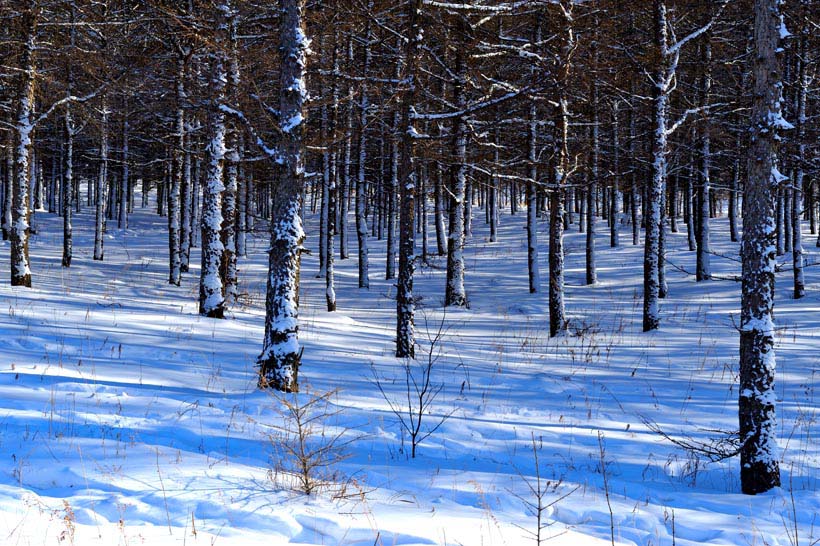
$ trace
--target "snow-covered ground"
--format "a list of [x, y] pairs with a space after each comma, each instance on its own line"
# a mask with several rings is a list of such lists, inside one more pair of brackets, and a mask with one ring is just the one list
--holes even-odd
[[[419, 363], [432, 352], [432, 387], [439, 391], [422, 418], [422, 435], [436, 427], [410, 459], [411, 441], [390, 405], [408, 422], [405, 365], [394, 358], [394, 281], [384, 281], [384, 242], [371, 241], [371, 290], [356, 288], [355, 233], [351, 233], [351, 260], [336, 261], [339, 312], [324, 312], [324, 280], [315, 278], [318, 254], [304, 256], [301, 301], [304, 393], [282, 398], [257, 390], [254, 362], [262, 346], [266, 235], [260, 232], [249, 240], [249, 257], [240, 260], [242, 297], [222, 322], [197, 316], [198, 252], [181, 287], [168, 286], [164, 219], [138, 209], [127, 232], [109, 228], [104, 263], [91, 261], [91, 217], [85, 212], [76, 219], [75, 259], [70, 270], [60, 268], [60, 219], [38, 212], [39, 234], [32, 239], [33, 289], [0, 287], [0, 544], [383, 545], [534, 545], [539, 471], [541, 479], [544, 537], [551, 544], [669, 544], [810, 545], [820, 538], [816, 420], [820, 305], [818, 268], [807, 268], [807, 298], [792, 301], [790, 272], [779, 276], [776, 313], [779, 332], [777, 392], [784, 487], [756, 497], [740, 495], [737, 458], [713, 464], [666, 441], [644, 425], [651, 422], [671, 436], [704, 443], [736, 428], [739, 283], [727, 279], [698, 284], [675, 267], [694, 271], [695, 254], [686, 250], [685, 234], [669, 235], [669, 297], [663, 302], [661, 331], [641, 334], [642, 246], [633, 247], [625, 235], [622, 248], [610, 249], [603, 224], [599, 224], [599, 284], [583, 287], [583, 237], [573, 225], [567, 235], [567, 307], [572, 335], [548, 339], [546, 293], [527, 293], [524, 215], [503, 215], [498, 243], [488, 243], [482, 213], [478, 210], [467, 252], [467, 286], [471, 309], [443, 311], [444, 263], [440, 257], [417, 271]], [[293, 412], [331, 391], [326, 403], [316, 402], [306, 445], [314, 452], [337, 440], [328, 456], [341, 458], [320, 472], [329, 481], [310, 497], [300, 493], [292, 474], [296, 461], [287, 451], [298, 446]], [[729, 242], [724, 218], [713, 223], [714, 272], [719, 275], [737, 275], [737, 245]], [[542, 231], [542, 273], [546, 266], [546, 236]], [[1, 260], [0, 277], [8, 279], [8, 259]], [[808, 238], [809, 261], [817, 260], [813, 240]]]

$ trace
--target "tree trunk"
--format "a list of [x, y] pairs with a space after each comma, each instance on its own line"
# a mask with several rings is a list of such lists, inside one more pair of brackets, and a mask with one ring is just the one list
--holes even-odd
[[108, 154], [109, 150], [108, 119], [109, 112], [105, 95], [102, 100], [101, 115], [100, 158], [99, 172], [96, 180], [95, 199], [95, 230], [94, 249], [93, 260], [104, 260], [104, 237], [106, 229], [106, 211], [108, 187]]
[[194, 225], [193, 216], [194, 194], [196, 190], [195, 182], [192, 178], [192, 153], [186, 148], [191, 146], [192, 141], [189, 135], [193, 128], [192, 124], [189, 121], [185, 128], [186, 138], [182, 141], [186, 147], [184, 154], [184, 173], [180, 195], [181, 203], [180, 260], [180, 271], [184, 273], [189, 271], [190, 259], [190, 251], [192, 244], [192, 234], [196, 230], [192, 229]]
[[62, 195], [61, 199], [63, 222], [63, 240], [62, 267], [70, 267], [72, 259], [73, 250], [72, 246], [73, 238], [72, 229], [73, 187], [74, 183], [73, 162], [73, 151], [74, 129], [70, 103], [66, 104], [64, 123], [64, 142], [65, 143], [63, 177], [61, 191]]
[[413, 277], [415, 266], [415, 250], [414, 227], [416, 176], [414, 163], [415, 149], [413, 120], [411, 114], [416, 101], [418, 59], [422, 43], [421, 17], [424, 0], [410, 0], [407, 4], [409, 26], [405, 48], [405, 74], [400, 80], [398, 92], [400, 99], [400, 121], [396, 126], [401, 129], [398, 145], [399, 151], [401, 180], [399, 184], [400, 200], [400, 234], [399, 267], [396, 302], [397, 314], [396, 356], [414, 358], [415, 352]]
[[780, 29], [784, 28], [779, 0], [755, 0], [755, 23], [754, 86], [751, 141], [748, 151], [748, 179], [745, 186], [743, 206], [743, 237], [741, 255], [743, 266], [740, 335], [740, 369], [739, 414], [741, 449], [740, 473], [742, 491], [747, 494], [758, 494], [780, 485], [779, 456], [776, 439], [774, 375], [775, 361], [775, 333], [773, 313], [775, 272], [775, 249], [773, 245], [775, 212], [772, 206], [774, 188], [783, 180], [775, 165], [781, 130], [789, 126], [781, 116], [781, 66]]
[[[799, 299], [805, 296], [804, 263], [804, 252], [802, 244], [801, 216], [803, 212], [803, 192], [805, 181], [804, 166], [806, 162], [806, 133], [807, 113], [807, 99], [810, 82], [807, 65], [809, 27], [808, 22], [808, 13], [803, 13], [798, 49], [799, 53], [797, 57], [798, 66], [797, 71], [796, 113], [797, 121], [797, 164], [793, 194], [792, 222], [793, 232], [792, 252], [793, 264], [794, 298]], [[807, 7], [807, 2], [803, 2], [803, 7]]]
[[[364, 50], [363, 80], [360, 92], [359, 145], [359, 158], [356, 185], [356, 196], [355, 201], [358, 250], [358, 284], [360, 288], [369, 288], [369, 263], [368, 230], [366, 210], [367, 202], [367, 186], [366, 173], [367, 151], [367, 125], [369, 102], [367, 79], [370, 71], [371, 57], [371, 43], [372, 37], [370, 24], [368, 20]], [[371, 1], [368, 6], [373, 6]]]
[[632, 232], [632, 244], [636, 246], [640, 245], [640, 234], [641, 222], [639, 218], [639, 211], [641, 207], [639, 200], [642, 190], [638, 183], [637, 163], [635, 160], [637, 151], [636, 140], [636, 118], [635, 105], [630, 105], [629, 114], [629, 155], [632, 160], [631, 170], [630, 199], [631, 222]]
[[298, 375], [302, 352], [298, 338], [299, 282], [300, 278], [301, 246], [305, 236], [300, 215], [300, 198], [304, 184], [305, 89], [306, 59], [309, 43], [304, 33], [304, 0], [280, 0], [280, 63], [280, 147], [283, 165], [276, 167], [279, 174], [273, 205], [271, 227], [271, 240], [266, 297], [265, 335], [262, 352], [258, 359], [260, 370], [259, 386], [289, 392], [298, 392]]
[[128, 203], [130, 183], [129, 154], [129, 126], [128, 117], [129, 113], [127, 97], [124, 101], [122, 131], [122, 155], [121, 174], [118, 198], [118, 229], [126, 229], [128, 226]]
[[[231, 120], [226, 129], [225, 143], [226, 143], [224, 191], [222, 201], [222, 221], [220, 233], [223, 249], [220, 265], [220, 274], [222, 278], [223, 289], [226, 299], [235, 301], [238, 294], [238, 279], [236, 241], [236, 220], [239, 164], [241, 159], [239, 145], [239, 131], [234, 120]], [[237, 14], [230, 2], [226, 2], [226, 42], [228, 46], [228, 67], [226, 95], [233, 104], [237, 101], [240, 82], [240, 74], [237, 47]]]
[[15, 173], [14, 167], [15, 163], [15, 144], [16, 132], [9, 131], [8, 135], [5, 158], [6, 165], [5, 174], [2, 182], [4, 188], [3, 197], [2, 236], [3, 240], [9, 240], [12, 220], [13, 198], [13, 192]]
[[[223, 183], [224, 163], [226, 152], [226, 130], [225, 115], [215, 104], [209, 111], [208, 129], [209, 133], [209, 143], [206, 151], [208, 162], [206, 178], [203, 188], [201, 220], [201, 270], [199, 288], [199, 314], [214, 318], [223, 318], [225, 301], [220, 266], [224, 249], [220, 234], [222, 223], [222, 192], [226, 189]], [[225, 65], [226, 60], [222, 52], [217, 52], [212, 61], [211, 91], [217, 104], [224, 101], [227, 76]]]
[[[707, 112], [702, 117], [700, 149], [700, 156], [701, 168], [699, 174], [700, 182], [698, 186], [698, 220], [696, 270], [696, 280], [700, 282], [711, 278], [710, 254], [710, 200], [711, 188], [710, 184], [711, 154], [710, 116]], [[702, 77], [701, 90], [701, 106], [705, 108], [711, 99], [711, 47], [709, 33], [705, 36], [706, 42], [702, 47], [702, 61], [704, 73]]]
[[559, 38], [561, 42], [560, 54], [556, 60], [557, 101], [554, 111], [553, 158], [552, 180], [550, 192], [549, 267], [549, 294], [548, 300], [550, 336], [553, 337], [567, 330], [567, 322], [565, 318], [564, 297], [564, 252], [563, 245], [564, 223], [563, 215], [565, 188], [570, 172], [568, 146], [569, 112], [567, 91], [571, 69], [572, 55], [575, 43], [572, 22], [573, 0], [560, 0], [559, 7], [563, 14]]
[[[728, 211], [730, 232], [730, 241], [735, 242], [739, 241], [738, 224], [738, 195], [740, 191], [740, 160], [736, 157], [733, 162], [732, 171], [730, 182]], [[736, 139], [736, 150], [741, 150], [739, 135]]]
[[21, 74], [17, 100], [16, 122], [14, 134], [14, 150], [11, 217], [10, 227], [11, 285], [31, 287], [31, 276], [28, 247], [30, 211], [29, 183], [33, 125], [32, 117], [35, 104], [35, 67], [36, 31], [38, 22], [39, 10], [34, 1], [30, 0], [22, 10], [23, 50], [21, 61]]
[[666, 171], [668, 94], [674, 82], [674, 63], [669, 62], [671, 54], [668, 49], [668, 31], [666, 6], [664, 0], [655, 0], [655, 46], [659, 51], [658, 69], [655, 75], [656, 85], [652, 86], [654, 111], [654, 135], [652, 153], [652, 177], [647, 191], [646, 208], [646, 228], [644, 254], [644, 285], [643, 332], [658, 329], [660, 322], [659, 314], [660, 282], [660, 237], [662, 204]]
[[[591, 285], [597, 283], [596, 253], [595, 244], [595, 223], [596, 195], [598, 186], [600, 145], [599, 135], [598, 88], [597, 79], [593, 79], [591, 106], [593, 111], [591, 133], [590, 184], [588, 185], [587, 204], [586, 255], [586, 284]], [[597, 46], [596, 51], [593, 55], [593, 66], [597, 65]]]
[[620, 244], [620, 228], [623, 221], [622, 215], [623, 201], [623, 193], [620, 186], [620, 151], [619, 118], [620, 102], [616, 100], [613, 104], [612, 116], [613, 144], [613, 163], [612, 167], [613, 173], [611, 206], [610, 213], [611, 222], [610, 227], [610, 244], [611, 248], [617, 248]]
[[186, 64], [184, 55], [180, 53], [177, 60], [176, 87], [176, 109], [175, 130], [176, 146], [174, 152], [174, 172], [170, 182], [167, 217], [169, 249], [169, 284], [179, 286], [181, 278], [181, 250], [180, 213], [181, 188], [184, 184], [185, 170], [185, 115], [184, 104], [186, 100], [185, 80]]
[[447, 251], [447, 237], [444, 217], [445, 215], [445, 203], [447, 200], [444, 195], [443, 178], [441, 164], [437, 160], [434, 164], [435, 180], [435, 186], [434, 190], [435, 194], [434, 211], [437, 246], [437, 252], [439, 256], [445, 255]]
[[[450, 183], [452, 195], [450, 202], [450, 218], [448, 240], [446, 288], [444, 306], [468, 307], [468, 302], [464, 283], [465, 263], [463, 254], [466, 230], [465, 217], [468, 209], [466, 205], [470, 198], [467, 192], [467, 158], [467, 123], [461, 115], [454, 119], [452, 131], [452, 145], [453, 163], [450, 169]], [[463, 42], [457, 49], [454, 89], [454, 104], [456, 109], [463, 110], [466, 106], [466, 95], [467, 73], [465, 44], [468, 27], [463, 17], [459, 17], [457, 33]]]

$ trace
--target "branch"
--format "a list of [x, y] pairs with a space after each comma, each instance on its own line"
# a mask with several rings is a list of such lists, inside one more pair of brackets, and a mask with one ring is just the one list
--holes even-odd
[[242, 122], [248, 132], [262, 152], [276, 163], [282, 165], [284, 161], [277, 148], [268, 147], [258, 134], [254, 127], [242, 112], [223, 104], [219, 104], [218, 108], [222, 112], [235, 118]]

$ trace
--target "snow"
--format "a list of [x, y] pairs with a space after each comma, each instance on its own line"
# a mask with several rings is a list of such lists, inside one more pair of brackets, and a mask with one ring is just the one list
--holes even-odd
[[767, 122], [768, 126], [780, 130], [790, 130], [795, 128], [793, 124], [784, 119], [781, 113], [779, 112], [769, 112]]
[[[0, 487], [0, 542], [10, 544], [297, 545], [527, 545], [536, 522], [526, 506], [535, 477], [534, 442], [542, 478], [551, 481], [545, 533], [551, 545], [610, 545], [610, 497], [616, 544], [778, 544], [789, 544], [785, 532], [795, 524], [802, 544], [817, 540], [819, 446], [814, 442], [818, 296], [819, 270], [806, 268], [807, 298], [792, 301], [787, 289], [777, 293], [778, 371], [776, 390], [780, 453], [773, 443], [768, 457], [781, 457], [784, 487], [756, 497], [740, 495], [738, 459], [709, 464], [649, 432], [643, 419], [657, 423], [667, 434], [706, 442], [715, 429], [736, 430], [739, 284], [719, 279], [738, 273], [737, 244], [728, 242], [728, 220], [713, 219], [713, 282], [699, 283], [670, 266], [670, 292], [661, 311], [661, 331], [641, 333], [642, 245], [608, 249], [605, 230], [599, 228], [598, 285], [584, 287], [584, 234], [566, 231], [566, 305], [570, 334], [549, 339], [545, 284], [541, 294], [528, 294], [525, 214], [504, 217], [496, 244], [486, 242], [487, 227], [477, 219], [464, 251], [472, 309], [441, 309], [445, 275], [442, 257], [417, 270], [414, 285], [418, 362], [434, 355], [433, 383], [443, 386], [421, 428], [435, 425], [437, 416], [450, 415], [419, 447], [417, 459], [409, 459], [409, 441], [372, 379], [377, 376], [389, 396], [399, 400], [406, 394], [404, 367], [395, 358], [395, 281], [383, 279], [385, 241], [369, 240], [373, 271], [370, 290], [358, 290], [356, 259], [336, 262], [338, 312], [325, 313], [324, 279], [313, 278], [318, 266], [317, 237], [305, 239], [313, 254], [303, 254], [299, 344], [304, 350], [297, 401], [338, 388], [320, 429], [326, 436], [342, 432], [350, 457], [333, 465], [336, 486], [308, 498], [293, 490], [275, 429], [284, 425], [281, 399], [256, 389], [256, 362], [263, 336], [268, 237], [263, 228], [248, 236], [248, 258], [239, 262], [247, 298], [226, 310], [226, 321], [197, 315], [199, 249], [192, 249], [191, 268], [179, 287], [167, 285], [167, 224], [148, 209], [137, 209], [128, 229], [108, 234], [106, 262], [92, 262], [93, 210], [75, 216], [75, 256], [71, 269], [60, 268], [61, 219], [39, 212], [40, 231], [31, 240], [32, 290], [0, 285], [0, 421], [2, 428]], [[692, 272], [696, 261], [683, 234], [667, 234], [667, 261]], [[301, 224], [280, 226], [282, 237], [301, 237]], [[308, 214], [306, 232], [316, 234], [317, 219]], [[8, 261], [1, 261], [0, 278], [8, 279]]]
[[281, 131], [285, 133], [290, 133], [294, 129], [298, 127], [303, 123], [304, 119], [301, 113], [302, 112], [298, 112], [282, 122]]

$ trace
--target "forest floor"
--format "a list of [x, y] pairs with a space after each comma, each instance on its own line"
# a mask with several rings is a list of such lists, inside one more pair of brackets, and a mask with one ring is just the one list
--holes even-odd
[[[584, 287], [584, 237], [573, 224], [566, 237], [568, 336], [547, 337], [546, 282], [538, 294], [528, 294], [524, 216], [503, 214], [498, 243], [488, 243], [483, 213], [477, 210], [466, 254], [469, 309], [442, 309], [446, 259], [436, 257], [416, 273], [418, 357], [414, 364], [394, 359], [395, 282], [384, 280], [385, 242], [371, 240], [371, 289], [357, 289], [355, 232], [351, 229], [351, 259], [336, 260], [338, 312], [326, 313], [324, 280], [317, 278], [317, 236], [309, 237], [303, 263], [301, 312], [304, 352], [301, 394], [279, 396], [256, 389], [255, 359], [262, 348], [267, 237], [262, 229], [248, 239], [248, 257], [239, 260], [242, 295], [221, 321], [197, 316], [199, 252], [180, 287], [168, 286], [166, 221], [147, 210], [136, 210], [129, 230], [108, 229], [104, 263], [91, 260], [92, 215], [86, 211], [76, 218], [75, 260], [70, 270], [60, 267], [61, 224], [56, 216], [38, 211], [31, 249], [34, 289], [10, 288], [7, 258], [0, 263], [0, 536], [0, 544], [158, 545], [535, 545], [540, 497], [542, 538], [548, 544], [693, 545], [697, 544], [812, 545], [820, 538], [820, 444], [816, 441], [820, 330], [820, 267], [807, 267], [807, 297], [792, 300], [790, 271], [779, 273], [776, 305], [778, 422], [783, 487], [755, 497], [740, 494], [737, 457], [713, 463], [704, 454], [675, 445], [646, 425], [694, 446], [725, 442], [737, 428], [737, 388], [739, 285], [738, 245], [728, 241], [726, 219], [713, 220], [714, 273], [729, 280], [694, 282], [695, 255], [687, 249], [685, 232], [669, 235], [669, 295], [662, 304], [662, 329], [650, 334], [641, 333], [642, 251], [624, 232], [621, 247], [611, 250], [604, 223], [598, 223], [598, 284]], [[407, 385], [422, 379], [428, 361], [432, 370], [414, 459]], [[315, 470], [307, 484], [317, 487], [310, 496], [301, 493], [296, 453], [303, 444]], [[546, 281], [546, 225], [542, 225], [540, 266]], [[818, 261], [813, 238], [807, 235], [808, 262]], [[318, 232], [311, 217], [308, 233]]]

